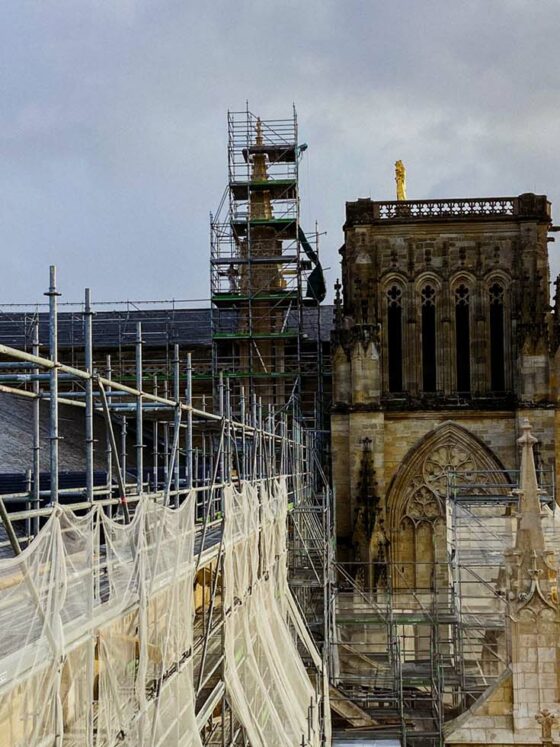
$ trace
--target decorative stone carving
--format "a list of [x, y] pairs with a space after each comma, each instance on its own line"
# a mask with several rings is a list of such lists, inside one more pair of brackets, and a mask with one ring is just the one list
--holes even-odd
[[407, 504], [406, 515], [414, 520], [425, 520], [432, 521], [442, 516], [442, 506], [437, 494], [425, 485], [423, 485], [413, 493]]
[[483, 491], [480, 485], [489, 479], [484, 472], [488, 467], [486, 454], [480, 456], [481, 448], [475, 441], [469, 450], [454, 433], [448, 433], [448, 440], [440, 445], [435, 445], [433, 449], [426, 454], [413, 475], [411, 475], [409, 485], [405, 490], [407, 496], [405, 509], [402, 518], [406, 516], [416, 521], [423, 519], [433, 521], [444, 516], [444, 506], [449, 483], [454, 473], [461, 473], [461, 482], [476, 484], [472, 490]]
[[[558, 586], [557, 553], [547, 548], [542, 523], [540, 496], [541, 492], [538, 486], [533, 449], [537, 441], [531, 432], [531, 425], [525, 420], [522, 425], [523, 434], [517, 441], [522, 448], [517, 523], [514, 548], [505, 552], [506, 586], [509, 609], [507, 620], [508, 636], [511, 641], [511, 665], [513, 684], [513, 722], [515, 732], [530, 732], [535, 726], [527, 710], [527, 703], [540, 712], [535, 717], [542, 726], [543, 744], [551, 744], [552, 715], [549, 709], [557, 704], [559, 695], [558, 676], [560, 669], [560, 652], [558, 646], [560, 626], [560, 610], [557, 591]], [[534, 655], [528, 659], [527, 651]], [[555, 674], [551, 676], [549, 666]]]
[[379, 498], [377, 494], [377, 485], [372, 460], [372, 441], [366, 436], [362, 442], [362, 456], [360, 474], [360, 484], [356, 502], [356, 511], [352, 541], [354, 549], [354, 560], [363, 564], [357, 567], [355, 574], [356, 583], [361, 584], [360, 588], [372, 589], [385, 577], [386, 565], [386, 540], [382, 522], [378, 517]]
[[482, 495], [486, 490], [484, 483], [493, 483], [487, 491], [496, 493], [496, 482], [503, 483], [503, 492], [509, 492], [510, 487], [501, 471], [503, 467], [485, 446], [473, 435], [453, 422], [446, 422], [423, 438], [406, 456], [390, 487], [387, 497], [387, 522], [392, 561], [400, 568], [399, 577], [394, 580], [395, 585], [407, 587], [419, 581], [413, 577], [418, 571], [414, 564], [414, 558], [421, 558], [424, 583], [433, 575], [429, 568], [444, 561], [447, 556], [447, 542], [445, 534], [447, 496], [449, 488], [453, 489], [453, 473], [460, 473], [461, 484], [473, 485], [468, 490]]
[[548, 709], [541, 709], [535, 717], [536, 721], [541, 725], [542, 735], [542, 744], [552, 747], [553, 743], [552, 734], [552, 730], [559, 722], [558, 714], [552, 712]]
[[[429, 485], [441, 495], [445, 495], [447, 490], [448, 474], [456, 472], [464, 473], [481, 469], [473, 453], [454, 440], [450, 440], [445, 444], [434, 449], [432, 453], [427, 456], [424, 462], [422, 471], [424, 479]], [[462, 475], [462, 479], [473, 481], [474, 475]]]
[[[449, 481], [454, 473], [460, 472], [462, 483], [487, 480], [487, 473], [480, 472], [488, 466], [486, 456], [478, 443], [473, 439], [470, 447], [464, 443], [466, 435], [456, 432], [451, 428], [443, 428], [447, 438], [442, 444], [436, 436], [432, 449], [427, 449], [412, 473], [408, 485], [404, 486], [405, 502], [397, 528], [398, 536], [394, 535], [392, 540], [396, 543], [395, 560], [408, 555], [413, 546], [416, 557], [422, 556], [424, 577], [433, 577], [433, 571], [427, 572], [429, 566], [446, 556], [444, 533], [440, 530], [446, 521], [446, 511], [445, 507]], [[417, 573], [417, 569], [408, 567], [409, 574]], [[405, 583], [414, 582], [409, 576]], [[472, 488], [480, 491], [480, 487]]]

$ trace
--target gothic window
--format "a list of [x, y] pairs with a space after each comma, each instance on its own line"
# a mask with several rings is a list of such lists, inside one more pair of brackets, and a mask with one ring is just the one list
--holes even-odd
[[422, 335], [422, 387], [425, 392], [436, 392], [436, 308], [435, 304], [436, 298], [436, 291], [432, 285], [426, 284], [421, 291]]
[[388, 366], [389, 392], [402, 392], [402, 289], [394, 284], [387, 292], [388, 337], [387, 341], [388, 347]]
[[508, 496], [511, 488], [500, 464], [470, 433], [452, 423], [446, 423], [423, 439], [409, 458], [402, 463], [386, 498], [388, 540], [391, 544], [393, 587], [399, 589], [444, 589], [449, 582], [448, 569], [447, 500], [452, 499], [454, 482], [462, 485], [466, 494]]
[[456, 351], [457, 391], [465, 393], [470, 392], [470, 329], [469, 306], [469, 288], [462, 283], [455, 289], [455, 320], [456, 342]]
[[490, 314], [490, 359], [491, 381], [491, 390], [497, 392], [503, 392], [505, 389], [505, 379], [504, 366], [505, 362], [504, 349], [504, 289], [499, 283], [495, 283], [489, 288]]

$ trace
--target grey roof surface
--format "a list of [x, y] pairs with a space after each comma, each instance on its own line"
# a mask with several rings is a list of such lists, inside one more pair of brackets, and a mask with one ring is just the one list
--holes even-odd
[[[9, 473], [24, 472], [32, 467], [32, 400], [15, 395], [0, 393], [0, 473]], [[85, 469], [84, 410], [65, 405], [59, 405], [59, 454], [61, 470], [80, 471]], [[41, 470], [49, 470], [49, 402], [43, 401], [40, 407], [40, 446]], [[105, 427], [102, 419], [96, 416], [94, 425], [95, 437], [101, 444], [105, 441]], [[105, 466], [102, 449], [96, 449], [94, 464], [94, 468], [103, 470]]]
[[317, 315], [317, 307], [304, 307], [303, 314], [303, 332], [311, 338], [315, 338], [317, 327], [319, 325], [320, 338], [322, 342], [329, 342], [332, 329], [333, 329], [333, 317], [334, 309], [333, 305], [321, 305], [319, 308], [319, 315]]
[[[142, 337], [146, 347], [160, 347], [175, 344], [186, 346], [211, 346], [211, 308], [196, 309], [157, 309], [96, 312], [93, 317], [93, 343], [96, 348], [114, 348], [124, 345], [130, 346], [135, 342], [137, 322], [142, 322]], [[38, 315], [40, 344], [46, 349], [49, 341], [48, 315], [44, 313], [36, 314], [32, 312], [0, 312], [0, 343], [26, 350], [31, 349], [33, 324]], [[319, 315], [316, 307], [303, 307], [303, 331], [310, 339], [314, 339], [319, 325], [322, 342], [329, 342], [334, 308], [330, 305], [319, 306]], [[58, 316], [59, 348], [82, 347], [84, 338], [83, 329], [83, 316], [81, 312], [61, 312]], [[220, 313], [222, 331], [235, 329], [236, 311], [232, 309]], [[288, 326], [297, 325], [296, 311], [291, 311]]]
[[[93, 338], [94, 346], [111, 348], [134, 343], [136, 336], [136, 324], [142, 322], [142, 336], [146, 346], [159, 346], [171, 344], [210, 345], [211, 339], [210, 308], [203, 309], [168, 309], [109, 311], [96, 312], [93, 317]], [[32, 342], [33, 324], [38, 315], [39, 320], [39, 338], [42, 346], [47, 346], [49, 341], [48, 315], [44, 313], [36, 314], [28, 312], [0, 313], [0, 342], [13, 347], [29, 349]], [[61, 312], [58, 316], [59, 348], [82, 347], [84, 338], [83, 328], [84, 326], [82, 312]]]

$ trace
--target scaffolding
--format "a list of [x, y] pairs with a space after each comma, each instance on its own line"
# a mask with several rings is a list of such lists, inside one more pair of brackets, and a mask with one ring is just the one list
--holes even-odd
[[[142, 324], [142, 342], [144, 353], [143, 382], [157, 393], [164, 394], [173, 386], [175, 347], [179, 345], [181, 387], [185, 386], [187, 380], [186, 361], [189, 352], [192, 366], [193, 395], [199, 404], [212, 405], [211, 323], [209, 307], [201, 307], [186, 299], [163, 301], [128, 301], [100, 302], [90, 299], [93, 364], [95, 369], [125, 384], [135, 384], [135, 361], [138, 323]], [[33, 351], [35, 331], [37, 327], [38, 349], [45, 352], [49, 345], [49, 321], [48, 302], [32, 305], [20, 304], [0, 305], [0, 342], [27, 352]], [[85, 366], [84, 325], [85, 302], [64, 302], [59, 303], [58, 318], [58, 350], [61, 361], [75, 367]]]
[[[366, 728], [378, 737], [398, 739], [402, 745], [443, 746], [446, 723], [467, 710], [508, 667], [510, 646], [507, 632], [508, 600], [506, 596], [504, 552], [515, 545], [518, 472], [478, 472], [448, 473], [446, 495], [439, 496], [447, 507], [443, 557], [434, 546], [432, 557], [392, 563], [389, 547], [370, 568], [366, 563], [335, 563], [335, 625], [330, 658], [335, 689], [331, 689], [331, 708], [345, 716], [333, 722], [334, 730]], [[545, 537], [550, 548], [560, 541], [560, 523], [555, 511], [553, 472], [539, 471]], [[350, 700], [360, 709], [344, 713], [344, 701]]]
[[211, 278], [213, 369], [216, 380], [220, 372], [232, 382], [232, 402], [237, 411], [242, 388], [250, 401], [254, 396], [267, 406], [280, 407], [293, 402], [308, 427], [317, 428], [322, 421], [323, 387], [320, 304], [324, 296], [324, 286], [318, 254], [318, 235], [310, 242], [300, 226], [298, 175], [300, 157], [307, 146], [298, 143], [298, 128], [295, 108], [290, 118], [261, 120], [246, 107], [245, 111], [228, 113], [228, 185], [216, 215], [211, 218]]
[[[92, 294], [87, 290], [81, 316], [84, 366], [62, 363], [59, 354], [59, 296], [55, 268], [51, 268], [48, 321], [49, 354], [38, 350], [38, 318], [32, 322], [32, 351], [0, 344], [0, 395], [5, 401], [29, 403], [28, 431], [32, 457], [23, 491], [0, 491], [0, 589], [4, 595], [0, 610], [4, 623], [17, 611], [9, 599], [33, 609], [34, 621], [24, 641], [15, 676], [11, 668], [0, 683], [0, 744], [39, 744], [37, 728], [72, 735], [69, 744], [138, 744], [143, 723], [150, 724], [152, 744], [248, 745], [244, 716], [232, 703], [224, 639], [231, 617], [243, 615], [244, 605], [272, 605], [271, 621], [284, 637], [283, 650], [291, 639], [304, 649], [309, 678], [293, 656], [280, 661], [276, 643], [259, 628], [260, 651], [230, 650], [230, 666], [249, 657], [256, 678], [261, 676], [261, 665], [275, 668], [267, 707], [252, 715], [257, 720], [284, 707], [275, 697], [289, 698], [287, 671], [293, 665], [299, 689], [311, 698], [291, 727], [301, 733], [301, 744], [312, 746], [329, 739], [329, 717], [324, 666], [282, 581], [286, 569], [285, 510], [297, 508], [303, 496], [310, 503], [315, 484], [307, 438], [289, 410], [264, 409], [263, 402], [239, 400], [240, 417], [233, 414], [230, 381], [219, 376], [215, 412], [194, 402], [192, 356], [183, 361], [175, 344], [168, 392], [154, 392], [144, 369], [145, 340], [141, 323], [135, 329], [134, 381], [124, 382], [108, 377], [94, 365]], [[42, 709], [38, 670], [23, 665], [49, 645], [49, 626], [39, 624], [43, 613], [52, 618], [57, 647], [49, 686], [61, 697], [43, 699], [49, 710]], [[239, 541], [250, 549], [255, 576], [249, 586], [227, 589], [224, 565]], [[78, 448], [83, 463], [72, 488], [61, 485], [61, 458], [67, 448]], [[227, 496], [236, 496], [256, 534], [232, 535], [233, 511], [227, 511]], [[169, 625], [170, 611], [179, 605], [188, 623], [190, 603], [195, 614], [192, 628]], [[64, 444], [67, 421], [75, 419], [81, 423], [81, 443]], [[4, 662], [20, 653], [11, 635], [3, 639], [0, 656]], [[112, 673], [105, 655], [108, 645], [122, 662]], [[150, 719], [166, 702], [171, 709], [160, 721]], [[81, 605], [79, 618], [63, 605], [67, 603]], [[189, 723], [188, 741], [180, 741], [182, 725]], [[275, 603], [276, 579], [282, 604]], [[49, 438], [40, 438], [46, 422]], [[185, 713], [190, 697], [194, 707]]]

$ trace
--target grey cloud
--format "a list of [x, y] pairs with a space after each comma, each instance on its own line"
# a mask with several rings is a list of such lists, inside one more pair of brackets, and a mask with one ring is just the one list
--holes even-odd
[[[91, 285], [97, 299], [195, 297], [208, 296], [208, 213], [217, 206], [226, 182], [226, 109], [242, 109], [247, 98], [253, 110], [266, 117], [287, 116], [294, 101], [298, 110], [301, 138], [310, 144], [301, 170], [304, 223], [328, 232], [321, 245], [332, 283], [336, 275], [345, 201], [361, 196], [393, 197], [393, 162], [401, 157], [408, 167], [410, 197], [514, 194], [529, 190], [548, 193], [554, 204], [560, 201], [556, 175], [559, 169], [559, 55], [555, 34], [560, 18], [557, 0], [473, 0], [467, 4], [442, 0], [337, 0], [253, 0], [198, 2], [191, 0], [43, 0], [19, 0], [0, 7], [0, 79], [3, 102], [0, 118], [0, 236], [4, 258], [0, 302], [39, 300], [46, 284], [48, 264], [56, 261], [65, 298], [80, 299], [84, 285]], [[553, 251], [553, 272], [560, 270]]]

